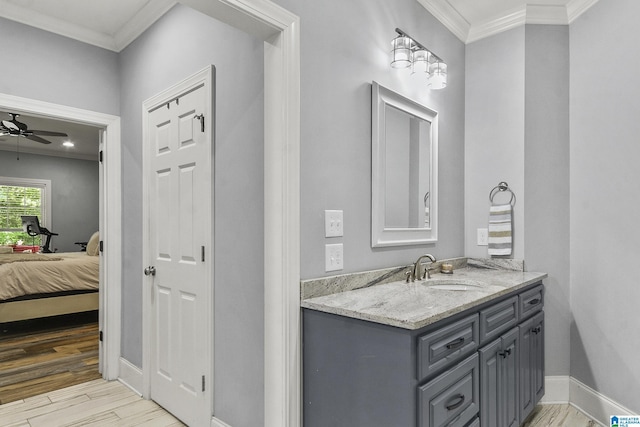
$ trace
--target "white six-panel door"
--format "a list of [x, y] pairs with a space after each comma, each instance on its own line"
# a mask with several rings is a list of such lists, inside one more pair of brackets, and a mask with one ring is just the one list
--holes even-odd
[[147, 330], [150, 335], [149, 376], [150, 397], [189, 425], [208, 425], [212, 415], [212, 317], [212, 156], [211, 103], [213, 68], [209, 70], [210, 79], [176, 87], [174, 92], [163, 92], [162, 104], [147, 109], [145, 143], [148, 166], [146, 170], [148, 217], [147, 259], [149, 264], [145, 269], [150, 300], [145, 317], [150, 324]]

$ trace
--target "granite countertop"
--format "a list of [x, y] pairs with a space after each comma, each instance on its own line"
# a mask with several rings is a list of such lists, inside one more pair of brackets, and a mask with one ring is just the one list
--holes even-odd
[[[301, 301], [301, 307], [412, 330], [419, 329], [447, 317], [540, 281], [547, 277], [546, 273], [480, 268], [466, 266], [454, 270], [454, 274], [431, 274], [431, 280], [408, 283], [404, 281], [396, 281], [315, 297], [306, 298]], [[447, 284], [457, 282], [469, 285], [466, 290], [447, 290]]]

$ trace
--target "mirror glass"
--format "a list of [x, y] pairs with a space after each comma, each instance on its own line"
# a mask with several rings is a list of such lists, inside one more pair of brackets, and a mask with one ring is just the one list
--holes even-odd
[[373, 82], [372, 89], [372, 246], [394, 246], [429, 243], [437, 241], [437, 184], [437, 112]]

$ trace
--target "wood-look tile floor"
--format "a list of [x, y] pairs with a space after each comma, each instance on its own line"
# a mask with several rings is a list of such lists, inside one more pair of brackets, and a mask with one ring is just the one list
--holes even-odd
[[60, 427], [85, 426], [89, 425], [94, 427], [109, 426], [125, 427], [130, 426], [151, 426], [155, 427], [174, 426], [185, 426], [181, 422], [164, 410], [153, 401], [145, 400], [122, 384], [116, 381], [108, 382], [102, 378], [56, 391], [16, 401], [0, 406], [0, 427]]
[[[53, 392], [24, 399], [0, 406], [0, 427], [35, 427], [82, 426], [86, 425], [97, 426], [185, 426], [181, 422], [152, 401], [144, 400], [124, 385], [116, 381], [109, 382], [100, 379]], [[588, 427], [600, 425], [569, 405], [538, 405], [523, 426], [528, 427]]]
[[98, 371], [98, 331], [97, 312], [78, 315], [64, 316], [28, 321], [2, 324], [0, 330], [0, 405], [102, 377]]
[[569, 405], [538, 405], [530, 416], [522, 426], [523, 427], [591, 427], [600, 426], [601, 424], [591, 419], [574, 407]]

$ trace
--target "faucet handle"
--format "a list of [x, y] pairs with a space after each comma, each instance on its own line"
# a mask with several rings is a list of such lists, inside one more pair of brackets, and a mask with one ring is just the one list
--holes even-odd
[[413, 273], [409, 270], [405, 272], [406, 279], [406, 283], [409, 283], [410, 281], [410, 279], [412, 274]]

